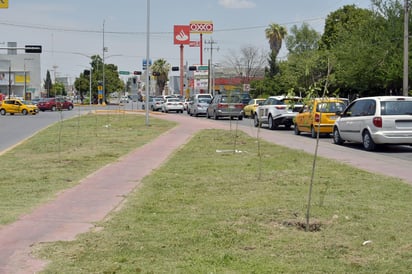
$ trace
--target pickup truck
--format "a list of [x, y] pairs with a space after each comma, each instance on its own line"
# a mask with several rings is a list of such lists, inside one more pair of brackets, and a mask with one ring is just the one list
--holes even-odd
[[302, 98], [298, 97], [274, 96], [270, 96], [262, 103], [258, 106], [256, 110], [256, 114], [254, 117], [254, 127], [260, 127], [264, 124], [268, 125], [269, 129], [275, 129], [282, 125], [286, 128], [290, 128], [294, 123], [294, 119], [296, 115], [300, 110], [303, 106]]

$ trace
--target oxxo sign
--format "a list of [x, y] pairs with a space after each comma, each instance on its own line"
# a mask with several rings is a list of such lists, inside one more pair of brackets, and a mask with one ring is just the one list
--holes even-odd
[[191, 21], [190, 24], [190, 32], [193, 33], [213, 33], [213, 22], [211, 21]]

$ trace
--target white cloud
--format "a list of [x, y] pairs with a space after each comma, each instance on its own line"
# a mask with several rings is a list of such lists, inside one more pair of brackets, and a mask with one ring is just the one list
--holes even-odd
[[219, 5], [220, 5], [226, 8], [236, 8], [240, 9], [247, 8], [253, 8], [257, 5], [253, 2], [248, 0], [219, 0]]

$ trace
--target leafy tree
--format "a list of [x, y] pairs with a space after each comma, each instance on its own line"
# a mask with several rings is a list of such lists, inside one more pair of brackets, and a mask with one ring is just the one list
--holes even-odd
[[321, 38], [320, 46], [325, 49], [331, 49], [336, 45], [340, 43], [344, 42], [341, 36], [351, 32], [355, 31], [364, 24], [364, 21], [369, 19], [373, 14], [371, 10], [357, 8], [355, 5], [346, 5], [336, 11], [329, 14], [325, 22], [324, 32]]
[[[112, 64], [108, 64], [104, 63], [105, 75], [105, 93], [107, 98], [112, 93], [124, 89], [124, 85], [123, 81], [119, 78], [118, 69], [116, 65]], [[103, 79], [103, 62], [102, 58], [98, 55], [92, 55], [90, 65], [91, 66], [92, 86], [92, 98], [97, 98], [99, 81], [101, 83]], [[83, 71], [76, 79], [74, 83], [76, 90], [80, 92], [81, 99], [85, 94], [89, 94], [90, 85], [89, 87], [90, 75], [85, 75]]]
[[47, 97], [50, 97], [50, 94], [52, 87], [53, 84], [52, 83], [50, 72], [51, 71], [47, 70], [46, 77], [46, 79], [44, 81], [44, 88], [47, 92]]
[[291, 27], [290, 31], [290, 35], [287, 35], [285, 39], [287, 51], [291, 54], [301, 54], [309, 51], [313, 51], [318, 49], [318, 45], [321, 35], [315, 30], [310, 27], [307, 23], [303, 23], [299, 29], [296, 25]]
[[155, 75], [156, 79], [156, 95], [161, 95], [165, 87], [168, 80], [168, 76], [169, 72], [171, 69], [171, 65], [164, 59], [158, 59], [153, 63], [151, 67], [150, 66], [153, 75]]

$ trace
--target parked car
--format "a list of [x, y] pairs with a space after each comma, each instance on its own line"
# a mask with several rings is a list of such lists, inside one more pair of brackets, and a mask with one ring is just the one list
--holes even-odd
[[239, 95], [242, 103], [245, 105], [247, 105], [250, 101], [252, 99], [249, 93], [240, 93]]
[[37, 107], [38, 105], [39, 110], [44, 111], [48, 110], [52, 111], [61, 110], [67, 109], [65, 110], [72, 110], [74, 106], [73, 107], [73, 103], [63, 98], [46, 98], [38, 102]]
[[374, 97], [366, 97], [357, 99], [350, 104], [343, 112], [337, 112], [338, 117], [334, 123], [333, 132], [333, 143], [340, 145], [347, 141], [349, 142], [362, 143], [365, 150], [371, 151], [375, 149], [377, 145], [381, 144], [412, 145], [412, 97], [396, 96], [378, 96]]
[[294, 125], [294, 132], [297, 136], [302, 132], [307, 132], [311, 134], [311, 137], [316, 138], [319, 130], [319, 134], [331, 134], [333, 131], [333, 126], [336, 119], [337, 118], [336, 113], [338, 111], [343, 111], [346, 106], [344, 102], [339, 99], [333, 98], [315, 98], [303, 106], [300, 112], [296, 115]]
[[209, 118], [213, 117], [216, 120], [223, 117], [228, 117], [231, 119], [237, 118], [239, 120], [243, 120], [243, 104], [239, 95], [233, 95], [219, 94], [214, 96], [206, 111], [206, 117]]
[[260, 103], [262, 103], [266, 100], [263, 98], [258, 98], [254, 99], [251, 99], [243, 109], [243, 116], [245, 117], [249, 117], [254, 118], [254, 116], [256, 112], [256, 110]]
[[203, 97], [196, 97], [190, 105], [188, 111], [188, 112], [191, 116], [206, 115], [207, 109], [212, 99], [211, 98]]
[[183, 103], [179, 98], [175, 97], [169, 97], [163, 102], [162, 107], [162, 112], [168, 113], [168, 112], [172, 111], [179, 112], [183, 113]]
[[302, 98], [298, 97], [276, 96], [270, 96], [261, 104], [257, 107], [256, 111], [256, 115], [254, 115], [254, 127], [260, 127], [264, 124], [268, 125], [269, 129], [275, 129], [282, 125], [286, 128], [289, 128], [293, 125], [295, 116], [301, 109], [303, 107]]
[[38, 113], [39, 111], [38, 107], [30, 102], [24, 101], [25, 100], [13, 99], [5, 99], [7, 100], [0, 101], [0, 114], [5, 116], [8, 112], [10, 115], [14, 115], [16, 113], [20, 113], [24, 115], [30, 114], [34, 115]]

